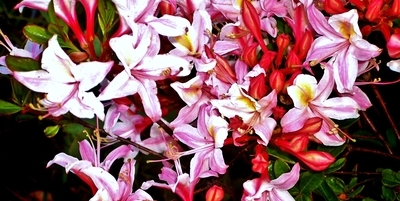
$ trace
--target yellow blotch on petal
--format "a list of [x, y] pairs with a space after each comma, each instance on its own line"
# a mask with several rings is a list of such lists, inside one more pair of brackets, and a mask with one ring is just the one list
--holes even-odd
[[314, 96], [314, 89], [309, 84], [305, 83], [302, 83], [298, 85], [297, 84], [298, 90], [295, 91], [297, 91], [297, 95], [301, 104], [301, 105], [305, 106], [308, 105], [309, 102], [313, 100]]
[[348, 22], [346, 22], [342, 21], [341, 23], [340, 21], [339, 27], [340, 27], [339, 31], [342, 35], [344, 38], [349, 39], [350, 39], [352, 35], [356, 34], [354, 30], [353, 25]]

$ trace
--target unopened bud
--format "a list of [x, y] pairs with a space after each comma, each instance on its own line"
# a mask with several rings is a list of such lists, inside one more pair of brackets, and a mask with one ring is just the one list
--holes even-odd
[[288, 46], [290, 41], [290, 37], [288, 35], [284, 34], [279, 34], [276, 39], [276, 43], [278, 47], [278, 49], [277, 56], [275, 60], [275, 64], [276, 66], [280, 66], [283, 57], [286, 49], [287, 49]]
[[270, 75], [269, 79], [269, 83], [272, 89], [275, 89], [276, 93], [280, 93], [282, 90], [284, 86], [285, 80], [285, 78], [283, 74], [280, 70], [274, 70]]
[[242, 60], [246, 63], [247, 66], [252, 67], [253, 67], [258, 64], [257, 53], [257, 51], [258, 43], [253, 43], [249, 45], [246, 45], [243, 50], [242, 56]]
[[223, 188], [216, 185], [213, 185], [212, 187], [207, 190], [206, 197], [206, 201], [221, 201], [224, 197], [224, 192]]
[[305, 152], [300, 152], [294, 155], [298, 158], [305, 164], [310, 168], [315, 171], [322, 171], [329, 167], [335, 160], [335, 158], [330, 154], [326, 152], [318, 151], [309, 151]]
[[342, 0], [327, 0], [325, 1], [324, 2], [324, 9], [327, 13], [332, 15], [335, 14], [340, 14], [348, 11], [349, 10], [344, 7], [347, 2]]
[[380, 17], [381, 13], [381, 11], [383, 4], [383, 0], [373, 0], [369, 2], [365, 16], [368, 20], [372, 22], [376, 20]]

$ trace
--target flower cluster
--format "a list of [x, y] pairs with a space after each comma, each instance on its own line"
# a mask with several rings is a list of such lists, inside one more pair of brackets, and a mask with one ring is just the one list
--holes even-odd
[[[16, 48], [5, 35], [1, 33], [11, 54], [0, 58], [0, 73], [8, 74], [31, 90], [42, 94], [35, 107], [32, 103], [25, 111], [40, 112], [41, 117], [60, 117], [68, 113], [78, 118], [94, 118], [104, 123], [96, 127], [97, 147], [86, 140], [79, 142], [81, 160], [63, 153], [58, 154], [47, 166], [55, 163], [76, 174], [90, 186], [93, 192], [93, 200], [153, 200], [145, 191], [153, 186], [170, 190], [185, 200], [193, 200], [196, 184], [202, 179], [224, 175], [230, 169], [224, 158], [224, 147], [240, 148], [253, 143], [252, 170], [259, 175], [244, 182], [242, 200], [294, 200], [288, 191], [299, 181], [300, 167], [322, 172], [336, 160], [330, 153], [310, 148], [309, 143], [339, 147], [353, 138], [338, 127], [336, 120], [357, 119], [361, 110], [365, 110], [372, 105], [367, 95], [357, 86], [367, 84], [376, 84], [376, 80], [362, 80], [361, 75], [379, 67], [375, 59], [383, 50], [363, 38], [377, 27], [359, 28], [360, 16], [383, 27], [388, 41], [387, 47], [392, 58], [400, 58], [399, 48], [400, 32], [384, 25], [386, 21], [400, 15], [396, 0], [390, 12], [381, 12], [382, 0], [373, 1], [380, 6], [363, 5], [363, 1], [350, 0], [346, 6], [340, 1], [323, 1], [316, 3], [311, 1], [273, 0], [242, 1], [220, 0], [153, 0], [145, 1], [123, 0], [82, 0], [76, 1], [24, 0], [14, 7], [21, 10], [26, 7], [47, 12], [50, 20], [48, 29], [29, 24], [23, 31], [28, 39], [25, 49]], [[165, 157], [158, 181], [150, 180], [141, 184], [141, 188], [132, 193], [137, 151], [160, 153]], [[298, 159], [289, 172], [271, 177], [269, 147], [275, 147]], [[122, 138], [140, 146], [122, 145], [117, 147], [100, 163], [100, 129], [108, 133], [105, 142], [113, 142]], [[214, 185], [207, 193], [206, 200], [222, 200], [224, 191]], [[108, 171], [117, 158], [125, 159], [118, 177], [114, 178]], [[400, 71], [400, 60], [393, 60], [387, 64], [393, 71]], [[182, 167], [180, 158], [191, 155], [189, 170]], [[20, 67], [21, 62], [34, 63], [32, 68]], [[77, 16], [85, 15], [86, 22], [84, 27]], [[77, 13], [77, 2], [84, 7], [83, 13]]]

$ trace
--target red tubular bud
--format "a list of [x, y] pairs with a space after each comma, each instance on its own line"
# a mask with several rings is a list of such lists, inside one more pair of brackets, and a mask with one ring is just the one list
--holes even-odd
[[366, 3], [368, 3], [368, 1], [362, 0], [349, 0], [350, 3], [354, 5], [357, 9], [357, 10], [362, 11], [364, 11], [365, 10], [367, 6], [366, 7]]
[[388, 16], [399, 18], [400, 16], [400, 0], [393, 0], [392, 6], [389, 8], [386, 14]]
[[161, 15], [175, 15], [176, 11], [176, 5], [174, 5], [170, 2], [165, 0], [163, 0], [159, 3], [159, 7]]
[[391, 58], [400, 58], [400, 33], [396, 33], [391, 35], [390, 39], [387, 44], [388, 53]]
[[297, 54], [298, 58], [300, 61], [306, 58], [308, 52], [314, 40], [312, 32], [310, 30], [306, 29], [304, 33], [298, 42], [296, 40], [295, 48], [294, 46], [293, 51]]
[[335, 160], [335, 158], [330, 154], [326, 152], [318, 151], [309, 151], [305, 152], [299, 152], [294, 155], [310, 168], [315, 171], [322, 171], [329, 167]]
[[243, 0], [242, 3], [242, 9], [241, 11], [242, 17], [244, 24], [249, 30], [260, 45], [264, 53], [268, 51], [265, 44], [261, 34], [260, 22], [260, 18], [259, 15], [254, 7], [251, 2], [247, 0]]
[[220, 187], [216, 185], [213, 185], [212, 187], [207, 190], [206, 197], [206, 201], [221, 201], [224, 197], [224, 192], [223, 188]]
[[258, 100], [259, 100], [266, 95], [268, 91], [265, 82], [265, 78], [264, 74], [259, 74], [259, 75], [255, 77], [250, 79], [249, 94], [249, 95]]
[[227, 83], [231, 83], [232, 84], [236, 82], [236, 75], [234, 71], [232, 69], [230, 65], [226, 59], [219, 55], [215, 53], [214, 54], [215, 58], [217, 63], [214, 69], [215, 72], [218, 79]]
[[258, 62], [257, 55], [257, 51], [258, 43], [253, 43], [249, 45], [246, 45], [243, 50], [242, 56], [242, 60], [246, 63], [246, 65], [250, 67], [254, 67]]
[[261, 67], [267, 72], [269, 72], [273, 67], [273, 62], [275, 58], [277, 53], [273, 51], [271, 51], [267, 50], [269, 51], [265, 52], [261, 59], [259, 63], [260, 67]]
[[345, 1], [341, 0], [328, 0], [324, 1], [324, 9], [327, 13], [332, 15], [335, 14], [339, 14], [349, 11], [343, 6], [347, 3]]
[[381, 15], [381, 11], [383, 4], [383, 0], [371, 0], [367, 8], [367, 10], [365, 16], [368, 20], [372, 22], [378, 19]]
[[276, 93], [280, 93], [282, 90], [284, 86], [285, 80], [285, 78], [283, 74], [280, 70], [274, 70], [270, 75], [269, 79], [269, 83], [271, 87], [271, 88], [276, 90]]
[[284, 34], [279, 34], [276, 39], [276, 42], [278, 47], [278, 51], [277, 56], [275, 60], [275, 65], [278, 66], [281, 64], [284, 53], [288, 46], [290, 41], [290, 37], [288, 35]]

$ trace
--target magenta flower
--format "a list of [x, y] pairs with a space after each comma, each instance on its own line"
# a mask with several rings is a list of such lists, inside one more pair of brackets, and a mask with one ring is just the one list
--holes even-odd
[[339, 136], [339, 132], [337, 126], [330, 118], [341, 120], [352, 118], [356, 118], [359, 116], [358, 112], [359, 106], [352, 98], [346, 97], [341, 97], [329, 98], [333, 88], [334, 84], [332, 77], [331, 77], [329, 68], [325, 68], [323, 76], [318, 84], [315, 78], [311, 75], [301, 74], [296, 77], [292, 86], [287, 87], [288, 94], [292, 99], [294, 104], [294, 108], [290, 109], [283, 117], [281, 120], [281, 125], [283, 128], [283, 132], [289, 132], [299, 130], [310, 117], [319, 117], [323, 119], [323, 124], [320, 132], [316, 133], [315, 137], [321, 141], [324, 145], [333, 146], [338, 146], [346, 142], [343, 138]]
[[133, 35], [124, 35], [110, 40], [110, 45], [123, 65], [125, 70], [115, 76], [109, 85], [103, 90], [99, 96], [99, 100], [108, 100], [135, 94], [138, 93], [142, 99], [145, 112], [154, 122], [161, 118], [161, 108], [157, 95], [157, 91], [156, 80], [162, 80], [172, 76], [185, 76], [189, 74], [192, 68], [192, 64], [188, 61], [179, 57], [167, 54], [162, 55], [158, 55], [160, 43], [158, 34], [151, 28], [145, 25], [138, 25], [138, 32]]
[[273, 180], [269, 180], [268, 172], [264, 173], [260, 178], [252, 179], [254, 180], [249, 180], [243, 183], [244, 192], [243, 194], [242, 201], [262, 200], [277, 201], [290, 201], [294, 199], [287, 190], [291, 188], [296, 184], [299, 179], [300, 171], [300, 164], [296, 163], [290, 172], [282, 174], [277, 178]]
[[76, 116], [82, 118], [93, 118], [95, 113], [100, 119], [104, 120], [104, 106], [95, 96], [92, 92], [86, 92], [101, 82], [112, 67], [113, 62], [99, 62], [95, 61], [91, 62], [85, 62], [78, 64], [73, 63], [67, 54], [63, 51], [58, 43], [56, 34], [49, 41], [49, 46], [44, 50], [42, 58], [42, 70], [38, 70], [26, 72], [14, 72], [13, 74], [16, 79], [30, 89], [37, 92], [46, 93], [46, 97], [39, 102], [48, 110], [50, 115], [57, 116], [63, 115], [69, 111]]
[[190, 175], [197, 175], [200, 177], [216, 176], [215, 172], [223, 175], [228, 167], [224, 162], [221, 148], [223, 147], [224, 142], [228, 135], [228, 123], [221, 117], [215, 115], [210, 106], [206, 107], [204, 104], [200, 109], [197, 124], [197, 129], [188, 124], [180, 125], [174, 129], [174, 136], [181, 142], [193, 149], [186, 152], [191, 153], [195, 153], [195, 154], [191, 161]]
[[308, 63], [310, 60], [310, 65], [313, 66], [330, 57], [332, 57], [333, 74], [337, 88], [340, 93], [352, 92], [356, 77], [358, 76], [358, 61], [366, 61], [381, 54], [381, 49], [374, 45], [363, 39], [359, 28], [357, 24], [358, 20], [358, 15], [356, 10], [354, 9], [342, 14], [333, 15], [327, 20], [320, 11], [315, 8], [313, 3], [307, 10], [310, 23], [316, 32], [321, 36], [315, 39], [308, 53], [306, 60]]
[[254, 129], [255, 133], [260, 137], [262, 141], [258, 142], [264, 145], [267, 145], [271, 137], [273, 129], [275, 128], [276, 124], [275, 120], [269, 117], [272, 113], [272, 108], [276, 106], [277, 102], [276, 94], [274, 90], [268, 95], [257, 101], [245, 93], [242, 88], [235, 83], [230, 88], [226, 99], [216, 100], [211, 100], [211, 104], [218, 109], [221, 114], [226, 117], [231, 118], [235, 117], [237, 115], [242, 118], [244, 124], [245, 124], [250, 128], [241, 134], [249, 132]]
[[[140, 198], [152, 200], [151, 196], [142, 190], [139, 190], [132, 194], [132, 189], [134, 181], [135, 169], [135, 160], [132, 158], [138, 153], [131, 151], [131, 147], [124, 145], [115, 149], [107, 155], [103, 162], [101, 162], [98, 154], [94, 148], [90, 144], [87, 140], [83, 141], [79, 142], [79, 147], [82, 160], [78, 160], [77, 158], [70, 156], [64, 153], [60, 153], [55, 156], [54, 159], [48, 162], [47, 167], [55, 163], [66, 168], [67, 172], [71, 171], [79, 177], [90, 186], [94, 195], [91, 200], [134, 200], [139, 197]], [[124, 158], [125, 160], [120, 172], [117, 180], [108, 172], [114, 161], [119, 158]]]

